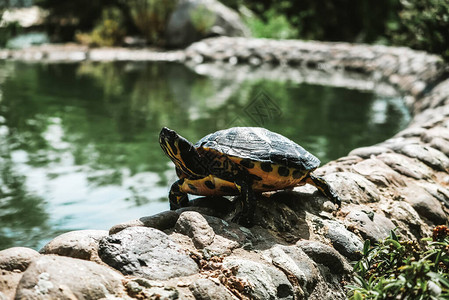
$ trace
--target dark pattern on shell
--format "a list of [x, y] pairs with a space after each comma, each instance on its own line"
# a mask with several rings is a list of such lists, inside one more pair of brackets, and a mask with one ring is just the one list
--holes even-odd
[[236, 127], [219, 131], [208, 135], [196, 143], [195, 147], [201, 146], [214, 149], [227, 155], [249, 159], [255, 161], [262, 161], [279, 164], [283, 166], [296, 168], [302, 170], [312, 170], [318, 167], [320, 163], [319, 159], [291, 140], [281, 135], [260, 127]]
[[205, 181], [204, 184], [205, 184], [207, 188], [211, 189], [215, 189], [215, 184], [211, 181], [207, 180], [209, 181]]

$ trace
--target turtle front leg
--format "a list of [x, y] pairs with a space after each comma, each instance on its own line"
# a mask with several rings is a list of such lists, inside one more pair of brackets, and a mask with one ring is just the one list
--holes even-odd
[[242, 207], [241, 211], [236, 214], [232, 221], [237, 223], [246, 227], [251, 227], [253, 224], [255, 208], [255, 198], [254, 193], [251, 187], [252, 186], [245, 182], [236, 182], [235, 184], [241, 194], [242, 202]]
[[187, 193], [183, 192], [182, 189], [182, 184], [184, 183], [184, 179], [180, 179], [172, 184], [169, 194], [170, 209], [173, 210], [188, 206], [189, 199]]
[[312, 175], [314, 174], [309, 174], [306, 179], [306, 182], [314, 186], [325, 196], [334, 203], [338, 205], [338, 208], [342, 207], [341, 206], [341, 201], [338, 195], [337, 194], [324, 179], [318, 176]]

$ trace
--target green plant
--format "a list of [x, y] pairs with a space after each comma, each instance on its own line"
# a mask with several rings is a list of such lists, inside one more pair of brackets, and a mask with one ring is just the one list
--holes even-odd
[[205, 5], [201, 4], [194, 9], [190, 11], [190, 19], [194, 27], [198, 32], [203, 33], [203, 34], [208, 32], [215, 23], [216, 21], [216, 17], [215, 13], [209, 10]]
[[102, 17], [98, 23], [90, 33], [76, 33], [76, 39], [83, 44], [86, 44], [92, 46], [113, 46], [120, 45], [125, 35], [125, 31], [122, 26], [123, 22], [121, 11], [116, 8], [105, 8], [102, 13]]
[[266, 24], [271, 23], [270, 17], [281, 16], [284, 20], [281, 22], [290, 24], [290, 28], [294, 29], [293, 38], [305, 39], [372, 43], [384, 38], [387, 24], [393, 24], [398, 22], [398, 17], [397, 13], [399, 5], [399, 0], [377, 0], [374, 6], [372, 1], [366, 0], [357, 1], [345, 0], [334, 1], [324, 0], [303, 0], [299, 1], [283, 0], [263, 0], [259, 1], [237, 0], [223, 0], [224, 3], [236, 9], [240, 10], [244, 7], [250, 10]]
[[150, 44], [160, 44], [162, 43], [168, 21], [170, 16], [174, 9], [177, 2], [176, 0], [134, 0], [126, 2], [134, 24], [145, 38]]
[[449, 36], [448, 32], [449, 24], [449, 2], [442, 0], [400, 0], [401, 8], [399, 12], [399, 17], [400, 21], [399, 25], [390, 28], [389, 32], [393, 43], [427, 51], [442, 55], [447, 60], [449, 60]]
[[297, 38], [299, 30], [292, 25], [289, 21], [285, 15], [279, 13], [274, 9], [270, 9], [266, 11], [263, 18], [252, 16], [245, 18], [246, 23], [250, 29], [253, 36], [260, 38], [287, 39]]
[[434, 229], [432, 238], [423, 239], [424, 244], [422, 249], [417, 242], [409, 241], [400, 241], [395, 233], [391, 231], [390, 236], [372, 247], [369, 240], [365, 241], [362, 259], [355, 264], [354, 269], [355, 275], [354, 280], [356, 285], [347, 285], [349, 292], [348, 296], [350, 300], [369, 299], [412, 299], [416, 300], [423, 299], [449, 299], [449, 229], [445, 226], [438, 226]]

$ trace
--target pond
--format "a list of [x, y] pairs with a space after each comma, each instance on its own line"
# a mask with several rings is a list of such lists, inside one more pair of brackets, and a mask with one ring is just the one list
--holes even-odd
[[375, 144], [388, 138], [407, 125], [409, 117], [401, 98], [387, 98], [368, 92], [325, 86], [262, 79], [246, 80], [236, 84], [229, 79], [212, 78], [198, 74], [182, 64], [149, 62], [37, 64], [1, 61], [0, 66], [0, 249], [16, 246], [24, 246], [38, 249], [55, 236], [67, 231], [83, 229], [109, 229], [112, 225], [160, 212], [168, 208], [167, 193], [176, 176], [171, 162], [165, 157], [158, 144], [158, 133], [163, 126], [174, 129], [193, 142], [213, 131], [233, 126], [262, 126], [291, 138], [321, 159], [322, 164], [342, 156], [357, 147]]

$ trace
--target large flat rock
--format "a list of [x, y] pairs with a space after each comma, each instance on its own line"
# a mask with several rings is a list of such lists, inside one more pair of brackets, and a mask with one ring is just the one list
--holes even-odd
[[13, 299], [16, 292], [16, 288], [24, 272], [32, 262], [40, 257], [39, 253], [33, 249], [21, 247], [15, 247], [0, 251], [0, 299]]
[[66, 257], [50, 255], [45, 255], [31, 263], [27, 270], [24, 273], [17, 287], [15, 299], [98, 299], [125, 296], [122, 281], [124, 278], [121, 274], [109, 268], [93, 262]]
[[157, 229], [144, 227], [130, 227], [115, 234], [105, 237], [100, 243], [99, 250], [99, 254], [102, 260], [125, 275], [131, 275], [143, 277], [149, 279], [154, 279], [165, 280], [170, 278], [190, 275], [198, 272], [198, 266], [180, 246], [172, 241], [169, 236]]
[[76, 258], [101, 262], [98, 256], [98, 245], [100, 240], [104, 237], [108, 235], [108, 232], [103, 230], [80, 230], [78, 231], [73, 231], [65, 233], [55, 238], [46, 244], [39, 252], [43, 254], [54, 254]]

